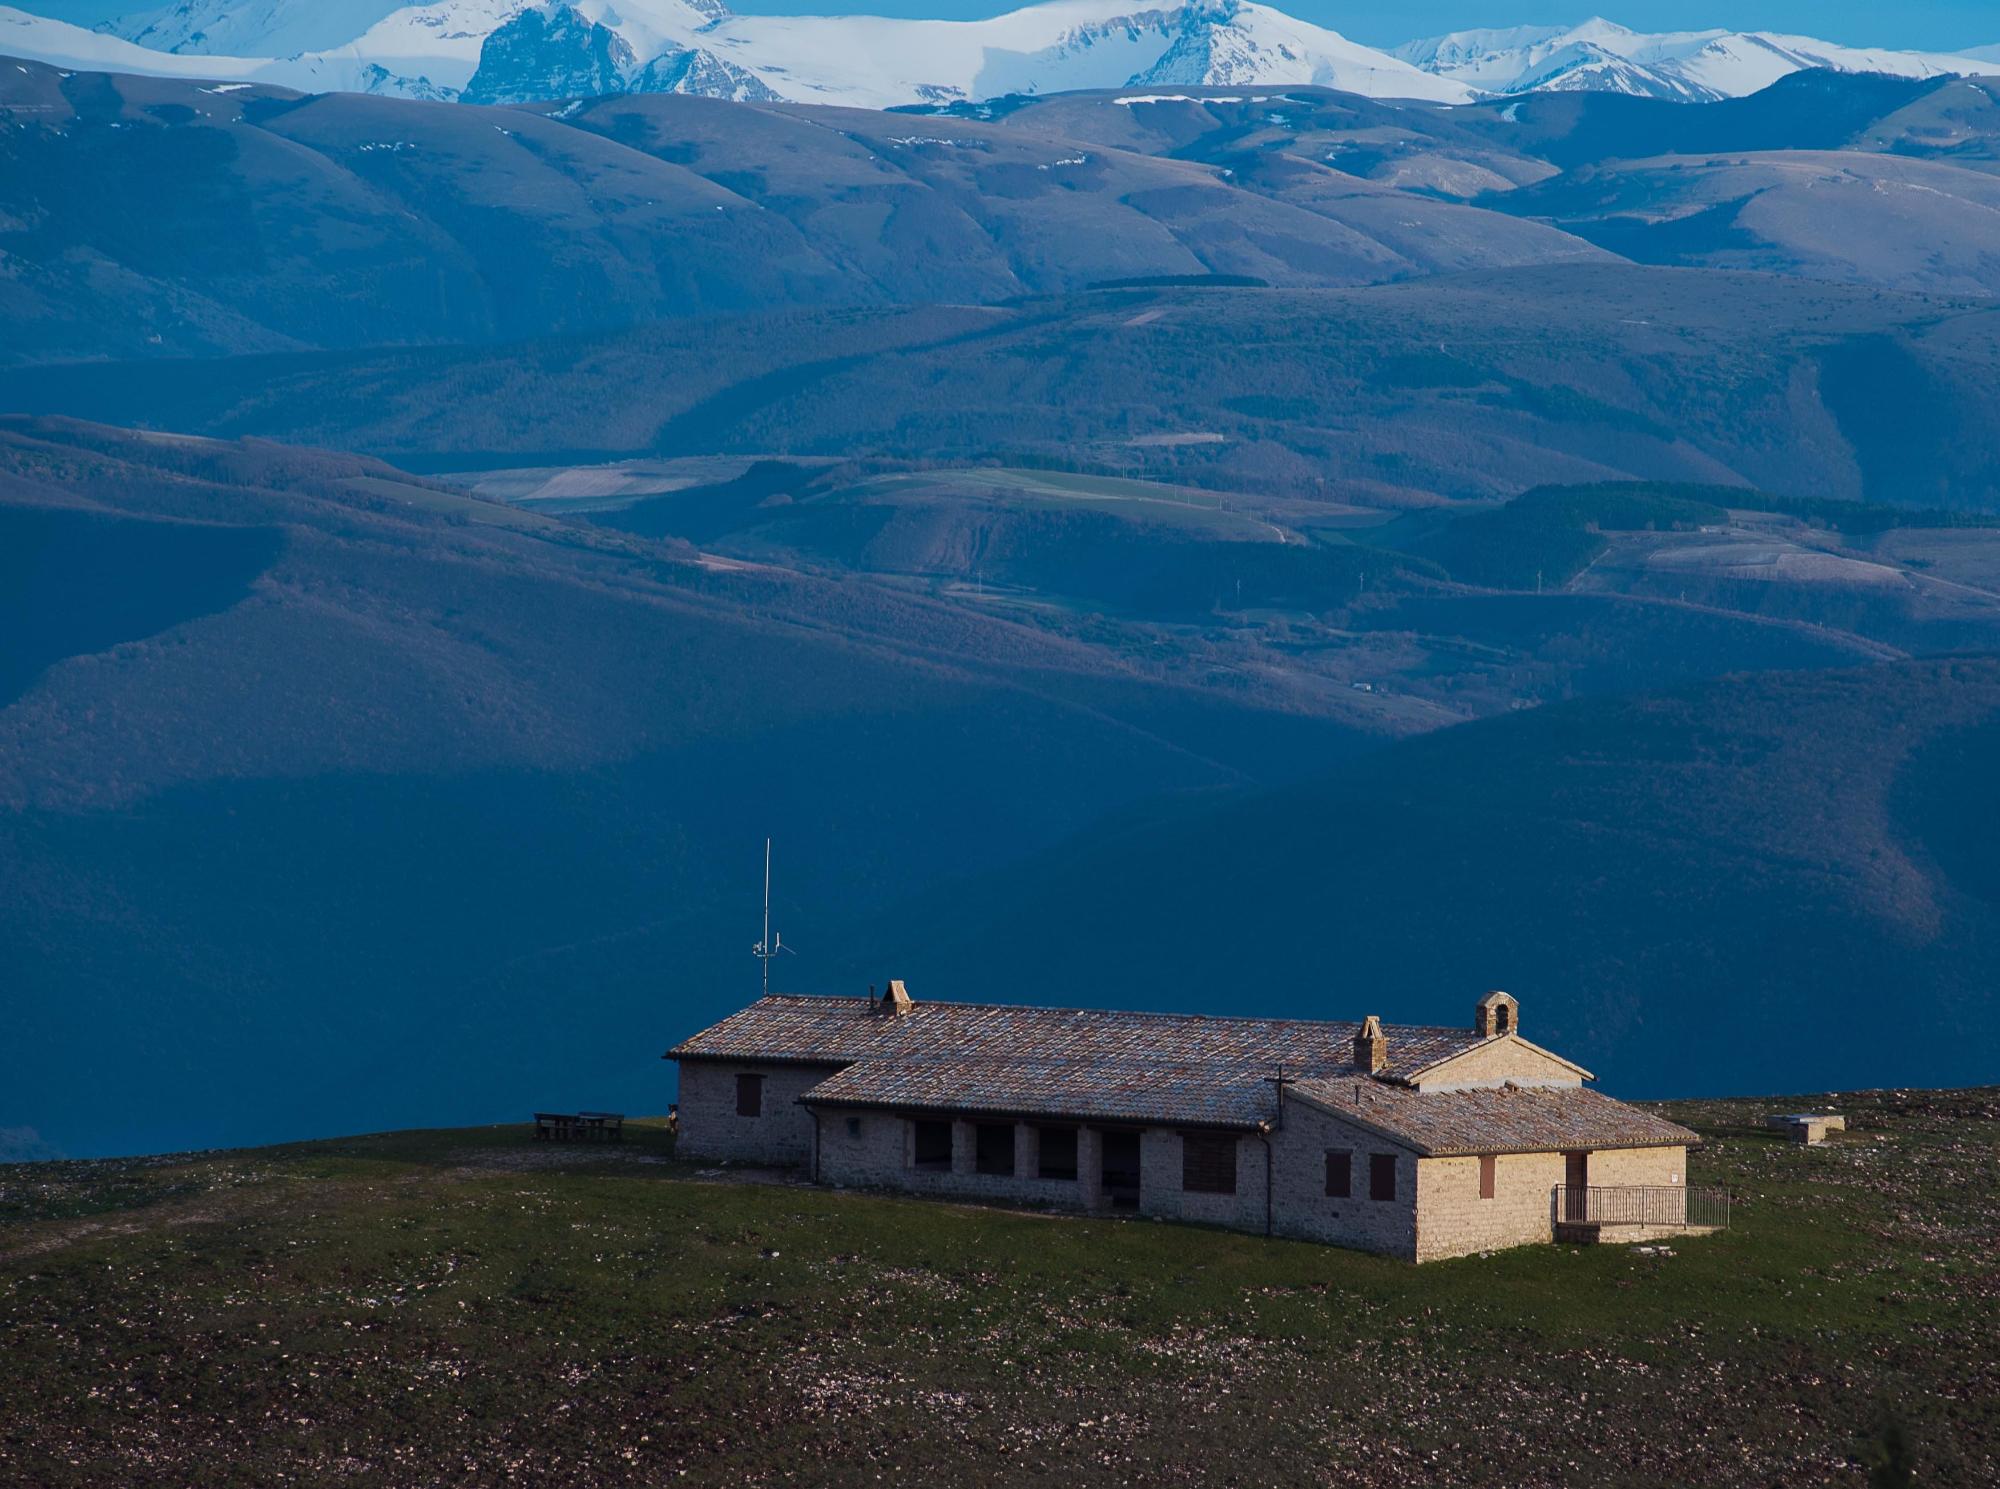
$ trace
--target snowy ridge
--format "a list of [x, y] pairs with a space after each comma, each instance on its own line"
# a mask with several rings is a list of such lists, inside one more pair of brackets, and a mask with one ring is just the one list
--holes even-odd
[[105, 22], [99, 32], [0, 8], [0, 50], [62, 65], [170, 75], [247, 79], [307, 89], [359, 89], [496, 101], [632, 89], [878, 108], [1152, 82], [1183, 85], [1312, 83], [1377, 96], [1462, 102], [1472, 90], [1271, 8], [1242, 0], [1055, 0], [976, 22], [905, 20], [863, 16], [736, 16], [715, 0], [444, 0], [400, 7], [391, 0], [184, 0]]
[[1450, 78], [1485, 93], [1510, 94], [1534, 91], [1609, 91], [1689, 101], [1706, 101], [1755, 93], [1791, 73], [1812, 68], [1924, 78], [1993, 70], [1988, 58], [1844, 47], [1809, 38], [1759, 32], [1708, 31], [1647, 34], [1598, 18], [1572, 28], [1542, 27], [1464, 31], [1396, 47], [1395, 56], [1434, 75]]
[[980, 21], [903, 20], [864, 16], [736, 16], [719, 0], [269, 0], [132, 0], [133, 9], [87, 30], [62, 17], [100, 19], [117, 0], [38, 0], [43, 16], [0, 5], [0, 51], [70, 67], [271, 83], [309, 91], [362, 91], [497, 102], [623, 91], [672, 91], [746, 100], [784, 100], [876, 108], [1080, 89], [1314, 84], [1371, 96], [1460, 103], [1487, 94], [1589, 90], [1697, 101], [1745, 95], [1806, 67], [1924, 77], [2000, 70], [2000, 46], [1961, 56], [1842, 47], [1798, 36], [1722, 31], [1642, 34], [1598, 18], [1579, 26], [1463, 31], [1381, 52], [1252, 0], [1051, 0]]
[[456, 96], [456, 88], [434, 85], [425, 75], [395, 72], [354, 45], [284, 58], [206, 54], [192, 55], [159, 52], [112, 35], [0, 6], [0, 54], [23, 57], [65, 69], [267, 84], [308, 92], [384, 93], [417, 98], [448, 98]]

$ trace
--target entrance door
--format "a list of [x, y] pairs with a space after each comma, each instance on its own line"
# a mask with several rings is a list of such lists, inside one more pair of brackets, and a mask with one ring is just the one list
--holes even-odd
[[1107, 1131], [1102, 1134], [1102, 1164], [1103, 1190], [1107, 1201], [1116, 1208], [1137, 1209], [1139, 1201], [1141, 1175], [1140, 1134], [1132, 1131]]
[[1588, 1218], [1588, 1151], [1577, 1151], [1565, 1153], [1565, 1192], [1564, 1219], [1581, 1223]]

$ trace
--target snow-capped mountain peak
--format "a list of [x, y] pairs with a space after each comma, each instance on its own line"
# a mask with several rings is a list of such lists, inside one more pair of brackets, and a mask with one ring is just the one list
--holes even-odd
[[118, 0], [31, 0], [41, 15], [0, 6], [0, 50], [62, 64], [271, 82], [302, 89], [375, 91], [498, 102], [614, 91], [678, 91], [745, 100], [785, 100], [877, 108], [1080, 89], [1315, 84], [1367, 95], [1455, 103], [1486, 95], [1555, 90], [1615, 91], [1693, 101], [1748, 94], [1804, 67], [1923, 76], [1997, 70], [2000, 48], [1988, 59], [1840, 47], [1803, 37], [1719, 30], [1642, 34], [1600, 17], [1572, 27], [1533, 26], [1456, 32], [1382, 53], [1254, 0], [1050, 0], [977, 21], [906, 20], [864, 16], [734, 15], [722, 0], [155, 0], [103, 20]]
[[1508, 30], [1462, 31], [1397, 47], [1393, 55], [1424, 70], [1491, 94], [1542, 91], [1613, 91], [1691, 101], [1748, 95], [1791, 73], [1811, 68], [1925, 77], [1982, 71], [1978, 58], [1846, 47], [1807, 38], [1760, 32], [1700, 31], [1643, 34], [1599, 17], [1573, 27], [1525, 27]]

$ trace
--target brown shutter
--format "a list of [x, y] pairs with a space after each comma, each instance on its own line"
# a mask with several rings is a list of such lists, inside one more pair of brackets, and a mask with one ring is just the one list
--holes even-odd
[[1481, 1155], [1479, 1162], [1479, 1194], [1481, 1199], [1488, 1200], [1495, 1198], [1496, 1168], [1496, 1159], [1494, 1155]]
[[740, 1074], [736, 1077], [737, 1115], [745, 1117], [757, 1117], [761, 1115], [762, 1103], [763, 1076], [754, 1074]]
[[1190, 1192], [1232, 1194], [1236, 1193], [1236, 1171], [1237, 1141], [1233, 1135], [1199, 1134], [1182, 1134], [1183, 1162], [1183, 1190]]

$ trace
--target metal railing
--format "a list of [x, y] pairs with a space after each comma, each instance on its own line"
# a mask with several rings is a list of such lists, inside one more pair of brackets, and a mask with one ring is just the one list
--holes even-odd
[[1556, 1186], [1551, 1197], [1556, 1222], [1612, 1226], [1703, 1228], [1726, 1228], [1729, 1223], [1729, 1196], [1726, 1190], [1686, 1186]]

